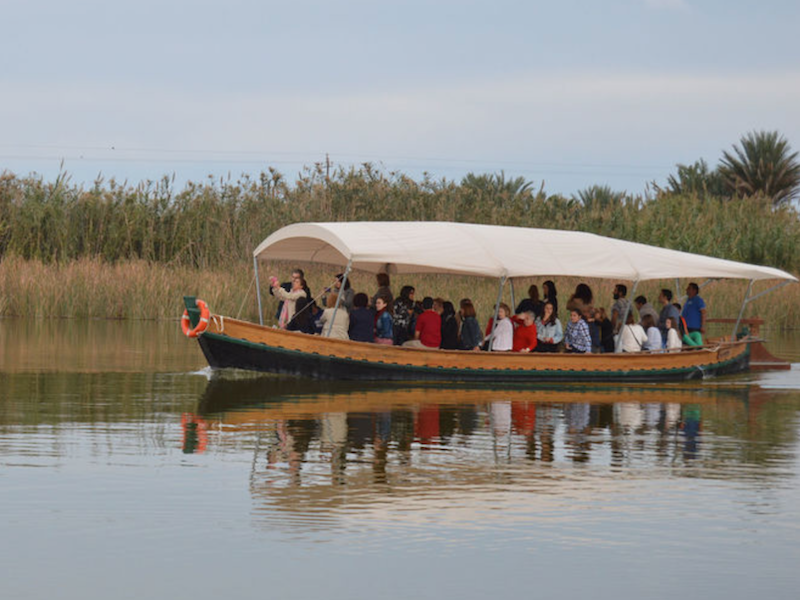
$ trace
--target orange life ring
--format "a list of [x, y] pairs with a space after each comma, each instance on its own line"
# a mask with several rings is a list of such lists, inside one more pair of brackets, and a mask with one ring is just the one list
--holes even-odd
[[181, 324], [182, 331], [187, 337], [196, 338], [206, 330], [208, 326], [210, 318], [210, 312], [207, 304], [202, 299], [197, 299], [196, 303], [200, 310], [200, 319], [194, 328], [190, 327], [191, 323], [188, 310], [184, 310], [182, 317]]

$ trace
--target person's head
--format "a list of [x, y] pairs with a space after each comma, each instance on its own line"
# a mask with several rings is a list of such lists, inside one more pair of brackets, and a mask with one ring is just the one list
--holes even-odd
[[292, 278], [292, 291], [296, 291], [301, 290], [306, 288], [306, 282], [302, 276], [295, 276], [293, 273]]
[[338, 294], [334, 293], [331, 293], [327, 295], [326, 302], [326, 307], [329, 308], [335, 308], [338, 297]]
[[292, 272], [291, 277], [293, 278], [291, 279], [298, 278], [304, 279], [304, 272], [303, 270], [299, 268], [295, 268]]
[[614, 299], [625, 298], [627, 294], [627, 286], [624, 284], [616, 284], [614, 288], [613, 295]]
[[369, 299], [366, 293], [361, 292], [356, 294], [353, 299], [353, 306], [356, 308], [364, 308], [368, 306]]
[[422, 301], [422, 306], [423, 310], [429, 310], [433, 308], [434, 300], [432, 297], [426, 296]]
[[[336, 278], [335, 286], [337, 289], [341, 288], [342, 282], [344, 278], [344, 275], [345, 274], [341, 273], [336, 275], [335, 280]], [[348, 278], [345, 282], [344, 287], [345, 290], [349, 290], [351, 286], [350, 281]]]
[[390, 279], [387, 273], [384, 272], [376, 274], [376, 280], [379, 287], [390, 287]]
[[463, 318], [476, 317], [476, 311], [474, 306], [470, 299], [462, 299], [460, 303], [460, 311]]
[[535, 303], [539, 303], [539, 292], [538, 287], [534, 284], [533, 284], [529, 287], [528, 291], [528, 295], [531, 300]]
[[693, 298], [695, 296], [699, 293], [699, 287], [696, 283], [692, 282], [687, 285], [686, 292], [689, 298]]
[[535, 314], [531, 311], [525, 311], [520, 315], [522, 319], [525, 326], [531, 326], [535, 321]]
[[665, 321], [665, 327], [667, 330], [671, 329], [676, 328], [676, 324], [673, 319], [672, 317], [667, 317]]
[[375, 307], [377, 311], [381, 311], [386, 310], [391, 312], [389, 306], [388, 297], [382, 296], [377, 296], [375, 303]]
[[584, 307], [583, 312], [583, 317], [587, 322], [591, 322], [595, 320], [595, 316], [596, 312], [594, 308], [590, 306]]
[[555, 298], [557, 294], [555, 283], [551, 280], [546, 280], [542, 285], [543, 289], [543, 293], [545, 297], [551, 300]]
[[579, 283], [576, 287], [574, 296], [580, 299], [586, 305], [592, 304], [593, 300], [593, 294], [589, 286], [585, 283]]
[[578, 323], [581, 319], [581, 313], [580, 311], [576, 309], [572, 309], [570, 312], [570, 321], [574, 324]]
[[629, 310], [626, 319], [626, 324], [631, 325], [635, 323], [635, 319], [631, 310]]
[[442, 313], [441, 313], [443, 317], [447, 317], [455, 314], [455, 309], [453, 303], [449, 301], [444, 301], [442, 304]]
[[415, 287], [408, 285], [406, 285], [401, 288], [400, 295], [401, 299], [409, 300], [413, 301], [415, 293]]
[[556, 318], [553, 304], [550, 302], [545, 302], [543, 309], [542, 323], [547, 324], [554, 323]]
[[498, 310], [498, 321], [506, 318], [512, 313], [508, 305], [504, 303], [500, 303]]
[[671, 290], [665, 288], [660, 290], [659, 298], [659, 302], [664, 305], [671, 303], [673, 295]]
[[652, 314], [647, 314], [641, 319], [641, 324], [646, 330], [652, 327], [655, 327], [655, 320]]
[[637, 308], [637, 310], [639, 309], [647, 303], [647, 300], [645, 296], [642, 295], [635, 297], [634, 302]]
[[443, 309], [444, 301], [442, 298], [438, 297], [433, 300], [433, 302], [432, 309], [441, 315], [443, 313]]

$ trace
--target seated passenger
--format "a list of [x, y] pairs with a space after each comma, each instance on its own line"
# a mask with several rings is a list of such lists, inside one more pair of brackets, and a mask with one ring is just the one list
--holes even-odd
[[682, 347], [681, 339], [676, 326], [676, 321], [671, 317], [667, 317], [665, 321], [665, 326], [667, 333], [666, 347], [668, 351], [679, 351]]
[[390, 299], [386, 296], [378, 296], [375, 300], [375, 343], [386, 345], [393, 345], [393, 327], [391, 311], [391, 307], [389, 303]]
[[393, 331], [395, 345], [401, 345], [413, 337], [415, 322], [414, 301], [415, 287], [408, 285], [402, 287], [399, 297], [395, 299], [392, 305]]
[[425, 297], [422, 303], [423, 312], [417, 318], [415, 330], [415, 339], [404, 343], [403, 346], [412, 347], [439, 348], [441, 343], [441, 314], [443, 301], [438, 298], [435, 300], [430, 297]]
[[563, 330], [561, 322], [556, 316], [554, 305], [550, 302], [546, 302], [544, 306], [542, 318], [536, 321], [538, 341], [536, 352], [557, 352], [559, 345], [563, 339]]
[[499, 306], [497, 315], [497, 322], [492, 332], [486, 337], [484, 341], [489, 343], [489, 346], [492, 351], [510, 351], [513, 347], [513, 338], [514, 328], [510, 318], [510, 308], [502, 302]]
[[476, 312], [473, 303], [468, 299], [462, 299], [460, 303], [460, 310], [461, 326], [459, 340], [459, 347], [463, 350], [479, 350], [483, 339], [476, 316]]
[[373, 342], [375, 337], [375, 314], [373, 309], [367, 306], [369, 301], [367, 294], [363, 293], [357, 293], [353, 299], [353, 308], [350, 314], [349, 336], [351, 340], [363, 342]]
[[663, 350], [661, 333], [656, 324], [657, 322], [651, 313], [645, 313], [643, 318], [641, 324], [645, 331], [647, 337], [647, 341], [644, 345], [643, 349], [653, 352], [660, 352]]
[[600, 329], [600, 343], [603, 353], [614, 353], [615, 349], [615, 345], [613, 327], [611, 320], [609, 319], [605, 308], [601, 307], [596, 309], [596, 321], [599, 325]]
[[573, 308], [570, 312], [570, 319], [565, 336], [565, 348], [567, 352], [574, 353], [591, 353], [591, 338], [587, 323], [583, 319], [580, 310]]
[[620, 330], [620, 341], [617, 352], [638, 352], [644, 349], [644, 346], [647, 341], [648, 337], [641, 325], [636, 323], [632, 312], [629, 310], [626, 323]]
[[440, 348], [451, 350], [455, 350], [459, 348], [458, 333], [458, 322], [456, 318], [454, 306], [451, 301], [444, 301], [441, 316], [441, 339]]
[[323, 311], [319, 321], [322, 325], [321, 336], [337, 339], [350, 339], [348, 332], [350, 323], [350, 319], [347, 311], [344, 307], [340, 306], [336, 309], [337, 294], [332, 293], [327, 296], [326, 307]]
[[535, 350], [538, 340], [534, 311], [527, 311], [518, 316], [516, 315], [509, 318], [517, 325], [513, 333], [513, 340], [512, 351], [517, 352], [531, 352]]

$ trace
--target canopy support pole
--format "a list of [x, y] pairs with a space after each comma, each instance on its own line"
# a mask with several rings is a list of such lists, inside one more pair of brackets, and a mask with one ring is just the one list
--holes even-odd
[[337, 294], [337, 298], [332, 317], [327, 330], [327, 337], [330, 337], [331, 330], [337, 314], [340, 305], [341, 299], [342, 294], [345, 289], [348, 276], [351, 270], [352, 264], [352, 258], [348, 263], [344, 272], [341, 284], [339, 288], [339, 292]]
[[[627, 326], [627, 318], [630, 313], [632, 309], [632, 300], [627, 303], [626, 309], [623, 315], [618, 336], [615, 343], [615, 353], [619, 352], [620, 350], [622, 339], [623, 328]], [[630, 296], [634, 298], [638, 286], [639, 280], [634, 281], [634, 282]]]
[[744, 314], [745, 309], [749, 302], [749, 297], [755, 280], [750, 279], [749, 283], [743, 299], [741, 307], [731, 335], [731, 340], [732, 342], [736, 340], [736, 334]]
[[263, 326], [263, 321], [262, 302], [261, 298], [259, 277], [258, 270], [258, 260], [256, 256], [254, 256], [253, 259], [255, 276], [257, 301], [258, 307], [259, 325]]
[[490, 333], [490, 337], [488, 347], [488, 351], [491, 351], [494, 343], [494, 334], [497, 327], [497, 323], [499, 311], [500, 304], [502, 300], [503, 288], [506, 281], [506, 275], [503, 275], [500, 280], [497, 302], [496, 302], [494, 315], [493, 320], [492, 330]]
[[511, 306], [512, 312], [516, 310], [515, 294], [513, 278], [509, 278], [510, 288], [511, 302]]

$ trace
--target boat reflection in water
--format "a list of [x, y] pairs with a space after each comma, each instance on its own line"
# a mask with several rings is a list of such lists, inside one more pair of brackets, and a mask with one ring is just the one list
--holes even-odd
[[434, 523], [443, 518], [465, 524], [493, 522], [511, 523], [520, 518], [539, 518], [551, 511], [588, 503], [614, 510], [639, 510], [647, 503], [629, 505], [631, 494], [669, 494], [674, 479], [695, 478], [763, 482], [776, 477], [778, 460], [796, 440], [796, 426], [781, 414], [781, 403], [767, 402], [769, 393], [754, 387], [676, 385], [667, 387], [539, 387], [531, 389], [371, 386], [267, 378], [235, 381], [210, 381], [195, 415], [211, 430], [209, 445], [237, 445], [251, 441], [254, 455], [250, 483], [258, 514], [273, 527], [321, 528], [385, 526], [390, 522]]

